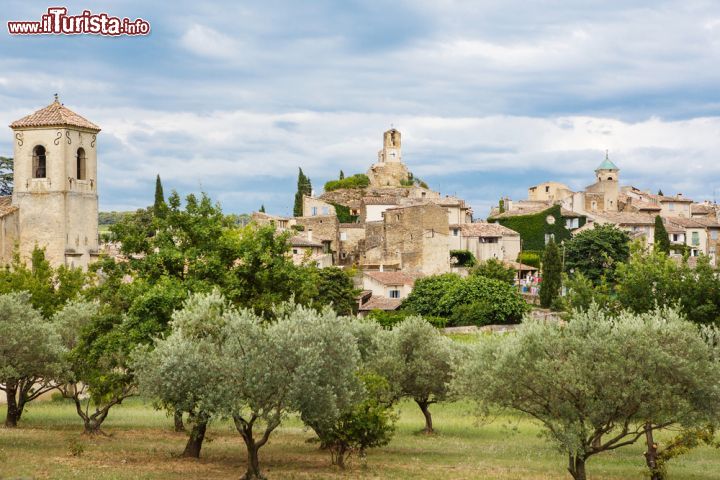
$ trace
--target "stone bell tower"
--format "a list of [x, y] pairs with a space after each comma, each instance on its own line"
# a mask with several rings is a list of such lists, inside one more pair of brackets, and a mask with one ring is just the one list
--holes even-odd
[[367, 172], [372, 187], [397, 187], [402, 185], [409, 177], [409, 172], [402, 161], [401, 142], [401, 133], [397, 130], [393, 128], [383, 133], [383, 148], [378, 153], [378, 160]]
[[401, 144], [401, 135], [399, 131], [393, 128], [383, 133], [383, 149], [378, 152], [378, 162], [397, 163], [402, 163]]
[[597, 191], [604, 193], [604, 210], [608, 212], [618, 211], [619, 183], [619, 169], [609, 158], [607, 150], [606, 152], [605, 159], [595, 170], [597, 182]]
[[98, 256], [97, 138], [100, 128], [63, 105], [55, 94], [55, 101], [48, 106], [14, 122], [10, 126], [14, 135], [14, 187], [12, 203], [17, 209], [18, 241], [21, 255], [27, 259], [35, 246], [46, 248], [46, 257], [53, 266], [63, 265], [86, 268]]

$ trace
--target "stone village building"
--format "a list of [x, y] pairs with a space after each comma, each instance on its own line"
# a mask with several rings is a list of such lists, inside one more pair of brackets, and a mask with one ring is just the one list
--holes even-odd
[[13, 133], [14, 161], [13, 192], [11, 196], [0, 197], [0, 263], [9, 263], [17, 246], [23, 259], [28, 259], [35, 246], [45, 249], [47, 259], [54, 266], [64, 265], [84, 268], [98, 257], [97, 138], [101, 128], [62, 105], [56, 96], [53, 103], [10, 124]]
[[655, 219], [658, 215], [662, 218], [672, 244], [684, 246], [691, 256], [708, 255], [712, 263], [717, 265], [717, 256], [720, 251], [720, 206], [708, 202], [696, 203], [680, 194], [673, 196], [652, 193], [630, 186], [620, 186], [620, 170], [608, 157], [607, 152], [605, 158], [595, 171], [596, 182], [577, 192], [573, 192], [568, 186], [558, 182], [550, 181], [529, 188], [527, 200], [516, 202], [504, 199], [507, 211], [501, 214], [496, 208], [491, 214], [500, 217], [524, 215], [531, 211], [540, 211], [559, 204], [563, 210], [563, 217], [571, 218], [571, 213], [585, 217], [587, 221], [586, 225], [569, 224], [575, 234], [597, 224], [612, 224], [628, 232], [634, 238], [644, 238], [649, 245], [654, 243], [654, 229]]
[[[450, 254], [451, 250], [469, 249], [480, 261], [492, 258], [509, 261], [515, 261], [520, 248], [519, 235], [512, 230], [483, 222], [474, 222], [471, 208], [461, 199], [451, 196], [443, 196], [412, 176], [403, 161], [401, 133], [394, 128], [383, 133], [383, 144], [376, 161], [366, 172], [370, 183], [366, 188], [341, 189], [303, 197], [303, 215], [295, 218], [274, 217], [263, 213], [253, 213], [253, 219], [259, 223], [274, 223], [279, 230], [290, 228], [296, 229], [296, 237], [323, 247], [322, 252], [331, 255], [333, 264], [343, 267], [355, 266], [363, 270], [357, 284], [363, 288], [361, 312], [378, 308], [388, 310], [396, 309], [404, 297], [408, 295], [415, 280], [423, 276], [449, 272], [454, 270]], [[339, 221], [338, 208], [345, 210], [353, 221]]]

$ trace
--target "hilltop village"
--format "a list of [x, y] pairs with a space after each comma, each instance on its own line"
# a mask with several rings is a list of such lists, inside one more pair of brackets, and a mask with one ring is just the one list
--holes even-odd
[[[656, 218], [661, 217], [675, 256], [688, 255], [691, 261], [703, 254], [716, 266], [720, 227], [720, 207], [710, 202], [696, 202], [679, 194], [670, 196], [620, 184], [620, 169], [606, 156], [594, 171], [594, 183], [577, 192], [562, 183], [551, 181], [529, 187], [527, 200], [501, 199], [485, 221], [478, 221], [464, 199], [438, 193], [412, 174], [403, 159], [401, 131], [392, 128], [383, 134], [381, 150], [366, 173], [329, 182], [321, 195], [302, 194], [300, 210], [295, 217], [282, 217], [256, 211], [251, 218], [259, 225], [273, 224], [279, 232], [289, 231], [293, 261], [298, 264], [310, 261], [321, 267], [357, 268], [356, 285], [363, 291], [359, 298], [361, 314], [374, 310], [395, 310], [412, 290], [415, 281], [421, 277], [451, 272], [467, 275], [467, 258], [479, 263], [495, 258], [516, 271], [516, 279], [526, 293], [537, 293], [539, 257], [550, 239], [560, 244], [576, 233], [606, 224], [616, 226], [648, 244], [653, 244]], [[13, 196], [0, 197], [0, 262], [10, 263], [15, 246], [26, 259], [36, 245], [44, 248], [50, 264], [85, 267], [105, 251], [113, 253], [113, 245], [101, 245], [98, 236], [97, 154], [95, 145], [100, 128], [61, 104], [57, 98], [50, 105], [12, 123], [15, 163]]]
[[709, 202], [696, 203], [680, 194], [673, 196], [651, 193], [632, 186], [620, 186], [620, 170], [606, 155], [594, 172], [595, 182], [577, 193], [562, 183], [551, 181], [529, 187], [527, 199], [515, 201], [504, 197], [484, 221], [475, 220], [471, 209], [463, 199], [433, 191], [425, 183], [414, 177], [403, 161], [401, 132], [393, 128], [385, 132], [377, 160], [357, 182], [329, 182], [330, 188], [320, 195], [302, 195], [302, 215], [295, 217], [281, 217], [255, 211], [252, 217], [259, 224], [273, 224], [281, 231], [292, 230], [291, 244], [295, 262], [311, 260], [322, 266], [358, 267], [362, 273], [361, 313], [376, 309], [395, 310], [410, 292], [416, 279], [424, 276], [450, 272], [468, 274], [462, 258], [469, 252], [478, 263], [495, 258], [516, 270], [518, 283], [528, 285], [527, 291], [537, 293], [537, 260], [550, 239], [560, 244], [577, 232], [610, 223], [652, 246], [656, 216], [661, 217], [677, 256], [686, 250], [692, 260], [702, 254], [708, 256], [714, 266], [719, 243], [720, 207]]

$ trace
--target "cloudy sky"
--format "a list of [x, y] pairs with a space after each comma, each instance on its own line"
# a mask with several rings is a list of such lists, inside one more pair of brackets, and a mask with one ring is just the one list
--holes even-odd
[[[606, 152], [621, 169], [621, 183], [669, 193], [681, 192], [697, 200], [720, 198], [720, 4], [716, 1], [465, 1], [455, 0], [331, 1], [104, 1], [64, 2], [72, 15], [85, 10], [150, 21], [152, 32], [148, 37], [44, 36], [0, 36], [0, 123], [6, 124], [50, 103], [56, 91], [67, 106], [104, 128], [99, 139], [99, 181], [101, 210], [134, 209], [151, 203], [155, 173], [161, 173], [166, 190], [206, 191], [229, 212], [249, 212], [264, 204], [269, 212], [290, 215], [298, 166], [309, 175], [317, 192], [342, 169], [347, 174], [366, 171], [376, 158], [383, 131], [393, 125], [403, 133], [403, 157], [409, 168], [438, 191], [466, 198], [481, 219], [502, 194], [524, 199], [527, 186], [553, 178], [578, 189], [593, 182], [593, 171]], [[38, 20], [50, 3], [22, 0], [3, 0], [2, 25], [8, 20]], [[0, 136], [0, 155], [12, 154], [11, 131]]]

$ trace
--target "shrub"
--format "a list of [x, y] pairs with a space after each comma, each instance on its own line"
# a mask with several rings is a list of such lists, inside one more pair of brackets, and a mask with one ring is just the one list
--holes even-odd
[[514, 285], [516, 276], [516, 272], [514, 268], [506, 266], [504, 263], [497, 259], [492, 258], [477, 265], [470, 273], [474, 275], [479, 275], [487, 278], [491, 278], [502, 281], [511, 285]]
[[453, 326], [478, 326], [478, 327], [490, 324], [493, 313], [493, 307], [486, 301], [480, 301], [471, 303], [458, 305], [454, 310], [452, 315], [448, 322], [448, 325]]
[[518, 256], [517, 261], [520, 263], [537, 268], [540, 268], [540, 260], [541, 258], [539, 253], [528, 251], [522, 251]]
[[476, 260], [474, 256], [471, 251], [465, 250], [450, 250], [451, 263], [457, 266], [464, 267], [471, 267], [476, 265]]
[[325, 183], [324, 190], [327, 192], [340, 189], [355, 189], [364, 188], [369, 186], [369, 178], [364, 174], [354, 174], [356, 175], [339, 180], [332, 180]]
[[448, 310], [441, 308], [440, 301], [445, 294], [463, 282], [462, 278], [456, 274], [448, 273], [426, 277], [417, 280], [410, 295], [402, 302], [402, 309], [417, 314], [425, 316], [448, 317], [452, 314], [452, 309]]
[[445, 293], [440, 301], [439, 309], [444, 312], [449, 312], [450, 318], [459, 306], [469, 304], [484, 304], [481, 311], [484, 324], [507, 324], [518, 323], [529, 307], [514, 287], [502, 281], [488, 278], [481, 276], [473, 275], [462, 281], [456, 286]]
[[[402, 322], [409, 316], [413, 315], [412, 313], [405, 311], [392, 311], [374, 310], [369, 313], [368, 317], [374, 320], [384, 328], [389, 329]], [[423, 319], [437, 328], [443, 328], [448, 324], [448, 320], [442, 317], [424, 316]]]

